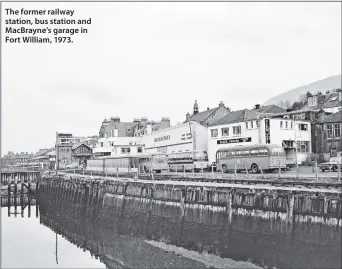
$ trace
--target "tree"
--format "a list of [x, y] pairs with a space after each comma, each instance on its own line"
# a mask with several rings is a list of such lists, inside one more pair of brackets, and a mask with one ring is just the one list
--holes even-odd
[[284, 109], [290, 109], [292, 106], [291, 102], [288, 100], [281, 100], [278, 104], [278, 106]]
[[311, 97], [312, 97], [312, 95], [310, 91], [309, 90], [306, 94], [306, 98]]
[[321, 95], [323, 94], [319, 91], [318, 90], [317, 95]]

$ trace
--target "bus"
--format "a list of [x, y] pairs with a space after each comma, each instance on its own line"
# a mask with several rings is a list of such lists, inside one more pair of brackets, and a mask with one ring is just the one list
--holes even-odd
[[154, 171], [158, 173], [168, 170], [167, 155], [163, 153], [146, 153], [144, 154], [130, 155], [114, 157], [108, 157], [106, 156], [88, 160], [86, 170], [89, 171], [94, 171], [104, 173], [129, 172], [138, 172], [136, 171], [145, 172], [149, 172]]
[[206, 151], [198, 150], [193, 150], [195, 151], [190, 151], [171, 153], [168, 156], [168, 162], [170, 170], [171, 171], [191, 171], [194, 169], [195, 171], [206, 170], [207, 170], [209, 165], [208, 160], [208, 156]]
[[258, 173], [261, 169], [264, 171], [268, 171], [277, 169], [286, 170], [286, 159], [285, 152], [282, 146], [270, 144], [262, 144], [258, 145], [238, 146], [233, 147], [225, 148], [217, 150], [216, 157], [217, 171], [221, 171], [226, 173], [230, 170], [235, 171], [235, 166], [237, 171], [245, 171], [247, 167], [247, 169], [254, 173]]

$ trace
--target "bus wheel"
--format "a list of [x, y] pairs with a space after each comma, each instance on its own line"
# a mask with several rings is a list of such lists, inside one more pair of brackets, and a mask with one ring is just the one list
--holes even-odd
[[223, 173], [227, 173], [228, 171], [227, 166], [224, 164], [223, 163], [222, 168]]
[[333, 172], [336, 172], [337, 168], [336, 166], [333, 166], [332, 169]]
[[251, 165], [251, 169], [252, 173], [257, 173], [259, 169], [258, 170], [258, 165], [254, 163]]

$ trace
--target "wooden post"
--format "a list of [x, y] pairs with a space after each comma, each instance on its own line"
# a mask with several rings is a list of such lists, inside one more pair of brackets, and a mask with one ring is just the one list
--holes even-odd
[[338, 164], [336, 165], [338, 165], [337, 169], [338, 173], [338, 180], [341, 180], [342, 164], [341, 165], [339, 161]]
[[211, 168], [213, 174], [214, 172], [213, 167], [213, 163], [211, 166], [212, 170]]
[[28, 199], [28, 218], [31, 218], [31, 201], [32, 200]]
[[315, 168], [316, 180], [318, 180], [318, 165], [316, 160], [315, 164]]
[[288, 195], [287, 208], [287, 221], [291, 223], [294, 221], [294, 209], [295, 197], [294, 192], [292, 192]]
[[183, 164], [183, 177], [185, 177], [185, 166]]
[[237, 179], [237, 166], [236, 162], [234, 166], [235, 170], [235, 176]]
[[186, 205], [185, 207], [186, 202], [186, 198], [187, 188], [185, 185], [185, 189], [181, 191], [180, 206], [180, 219], [183, 219], [185, 215]]
[[203, 176], [203, 165], [202, 167], [202, 178]]
[[246, 174], [249, 175], [249, 173], [246, 165], [244, 165], [245, 167]]
[[228, 223], [230, 224], [232, 220], [232, 200], [233, 194], [232, 196], [232, 191], [229, 191], [227, 194], [226, 213], [227, 211], [228, 217]]
[[264, 178], [263, 174], [263, 170], [261, 165], [259, 164], [261, 175], [262, 180]]
[[118, 178], [118, 168], [117, 166], [116, 173], [116, 178]]
[[195, 171], [195, 164], [193, 164], [193, 178], [195, 175], [194, 176]]

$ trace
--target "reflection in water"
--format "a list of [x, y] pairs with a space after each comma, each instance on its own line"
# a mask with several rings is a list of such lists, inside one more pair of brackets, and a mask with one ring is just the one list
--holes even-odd
[[[79, 195], [75, 197], [49, 196], [42, 189], [39, 199], [40, 223], [54, 231], [55, 251], [54, 267], [60, 266], [59, 259], [60, 250], [64, 249], [67, 241], [76, 246], [84, 252], [89, 251], [91, 256], [96, 259], [84, 258], [89, 268], [89, 261], [97, 261], [96, 268], [104, 265], [108, 268], [121, 268], [125, 267], [140, 268], [204, 268], [205, 264], [169, 253], [146, 243], [145, 239], [163, 242], [202, 253], [211, 253], [226, 258], [231, 258], [238, 261], [250, 261], [257, 265], [270, 268], [341, 268], [341, 230], [335, 226], [320, 224], [296, 222], [291, 226], [279, 218], [265, 219], [234, 213], [232, 219], [228, 218], [227, 213], [221, 210], [214, 211], [204, 206], [187, 208], [184, 216], [180, 217], [180, 208], [171, 203], [163, 203], [146, 199], [129, 198], [118, 195], [106, 196], [103, 202], [91, 201], [92, 197], [85, 195]], [[69, 256], [75, 257], [75, 247], [72, 251], [69, 244]], [[83, 267], [77, 260], [75, 267]]]

